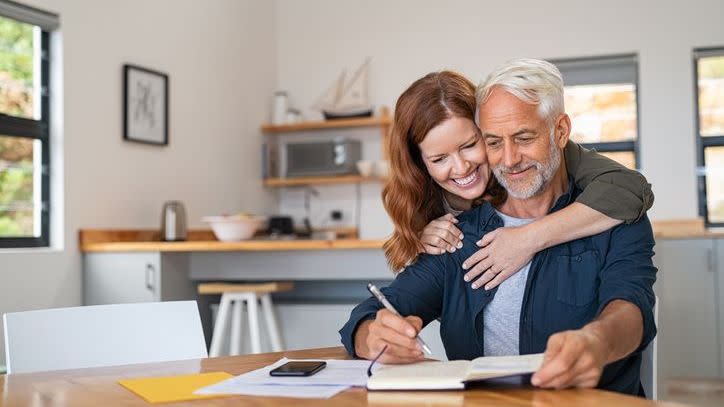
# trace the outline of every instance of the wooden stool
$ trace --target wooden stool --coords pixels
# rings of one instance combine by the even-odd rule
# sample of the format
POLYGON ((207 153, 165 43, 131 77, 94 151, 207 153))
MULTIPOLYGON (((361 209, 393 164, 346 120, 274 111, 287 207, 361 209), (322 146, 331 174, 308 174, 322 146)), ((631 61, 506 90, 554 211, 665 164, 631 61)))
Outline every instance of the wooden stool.
POLYGON ((261 301, 261 308, 270 338, 273 351, 282 351, 283 347, 276 318, 275 319, 270 293, 293 290, 293 282, 273 282, 271 283, 249 284, 219 283, 203 283, 198 285, 198 294, 221 294, 221 299, 216 319, 214 326, 209 356, 214 357, 220 356, 221 346, 225 333, 229 312, 233 305, 231 320, 230 355, 239 355, 241 348, 241 336, 243 304, 247 303, 251 346, 251 353, 261 353, 261 343, 257 304, 261 301))

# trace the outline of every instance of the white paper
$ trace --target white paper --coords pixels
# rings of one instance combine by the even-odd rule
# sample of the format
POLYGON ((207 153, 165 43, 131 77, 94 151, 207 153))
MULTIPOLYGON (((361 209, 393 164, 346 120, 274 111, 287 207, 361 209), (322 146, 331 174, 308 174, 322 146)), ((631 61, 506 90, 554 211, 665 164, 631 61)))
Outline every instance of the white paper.
POLYGON ((232 382, 233 378, 219 383, 199 389, 193 394, 203 395, 226 394, 237 395, 260 396, 283 397, 306 398, 329 398, 349 388, 349 386, 328 386, 314 385, 304 386, 296 385, 292 386, 267 384, 251 384, 232 382))
POLYGON ((249 372, 197 390, 194 394, 234 394, 264 396, 293 397, 306 398, 328 398, 352 386, 366 386, 367 380, 367 368, 371 362, 364 360, 325 360, 327 366, 316 374, 306 377, 281 377, 268 375, 271 370, 290 361, 305 361, 307 360, 282 358, 274 364, 249 372))
POLYGON ((536 354, 509 356, 481 357, 473 360, 472 372, 476 374, 487 373, 506 374, 529 373, 537 371, 541 366, 543 359, 543 353, 536 354))
POLYGON ((283 358, 273 364, 254 371, 249 372, 227 380, 235 380, 249 384, 269 384, 292 385, 326 385, 365 386, 367 382, 367 369, 370 365, 370 361, 364 360, 323 360, 327 363, 326 367, 313 375, 304 377, 288 377, 270 376, 269 371, 288 362, 295 361, 311 361, 309 360, 283 358))

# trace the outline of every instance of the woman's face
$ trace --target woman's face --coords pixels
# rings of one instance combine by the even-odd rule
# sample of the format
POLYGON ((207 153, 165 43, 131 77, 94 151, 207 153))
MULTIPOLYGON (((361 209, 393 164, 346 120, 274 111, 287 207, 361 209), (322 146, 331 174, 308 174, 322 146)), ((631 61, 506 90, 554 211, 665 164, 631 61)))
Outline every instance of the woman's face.
POLYGON ((452 117, 430 130, 419 145, 423 161, 431 178, 446 191, 466 200, 473 200, 483 195, 490 176, 485 147, 479 130, 472 120, 459 117, 452 117))

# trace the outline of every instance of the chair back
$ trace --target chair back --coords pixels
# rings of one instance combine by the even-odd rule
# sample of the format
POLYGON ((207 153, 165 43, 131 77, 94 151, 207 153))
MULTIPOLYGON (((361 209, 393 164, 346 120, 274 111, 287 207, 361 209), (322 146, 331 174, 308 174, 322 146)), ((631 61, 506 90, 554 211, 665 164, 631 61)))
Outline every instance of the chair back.
MULTIPOLYGON (((654 337, 653 339, 644 350, 642 354, 642 361, 640 371, 640 380, 647 399, 654 400, 658 400, 657 371, 657 337, 654 337)), ((658 325, 659 300, 656 296, 654 308, 654 319, 657 326, 658 325)))
POLYGON ((202 358, 207 357, 206 345, 196 301, 178 301, 174 302, 157 302, 88 306, 9 313, 3 315, 7 370, 8 374, 53 370, 108 366, 202 358))

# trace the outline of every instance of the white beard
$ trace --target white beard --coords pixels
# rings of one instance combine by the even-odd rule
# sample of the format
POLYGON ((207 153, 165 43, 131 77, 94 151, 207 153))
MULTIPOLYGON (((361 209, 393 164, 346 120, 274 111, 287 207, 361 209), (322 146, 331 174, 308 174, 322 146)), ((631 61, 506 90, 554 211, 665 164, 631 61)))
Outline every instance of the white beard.
POLYGON ((514 167, 510 168, 500 165, 494 167, 493 172, 497 180, 506 190, 511 197, 518 199, 528 199, 540 193, 548 184, 553 178, 560 165, 561 159, 561 153, 551 138, 549 145, 549 160, 544 163, 536 161, 522 163, 514 167), (534 167, 536 172, 532 181, 525 184, 519 184, 515 182, 509 182, 505 176, 506 173, 513 172, 519 172, 530 167, 534 167))

